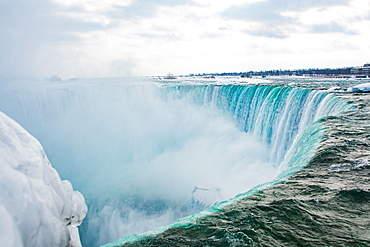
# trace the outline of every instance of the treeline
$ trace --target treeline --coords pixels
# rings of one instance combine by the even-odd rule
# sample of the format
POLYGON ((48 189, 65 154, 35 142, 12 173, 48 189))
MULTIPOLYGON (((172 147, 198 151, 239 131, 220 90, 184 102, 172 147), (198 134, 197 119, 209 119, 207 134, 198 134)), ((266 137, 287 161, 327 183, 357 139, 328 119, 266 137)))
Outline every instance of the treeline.
POLYGON ((331 76, 350 75, 354 67, 348 67, 344 68, 336 68, 334 69, 330 68, 320 69, 316 68, 312 69, 308 69, 286 70, 271 70, 259 71, 237 72, 211 73, 195 74, 191 74, 188 76, 202 76, 206 77, 219 76, 239 76, 243 77, 264 76, 294 76, 292 75, 301 76, 305 75, 316 76, 331 76))

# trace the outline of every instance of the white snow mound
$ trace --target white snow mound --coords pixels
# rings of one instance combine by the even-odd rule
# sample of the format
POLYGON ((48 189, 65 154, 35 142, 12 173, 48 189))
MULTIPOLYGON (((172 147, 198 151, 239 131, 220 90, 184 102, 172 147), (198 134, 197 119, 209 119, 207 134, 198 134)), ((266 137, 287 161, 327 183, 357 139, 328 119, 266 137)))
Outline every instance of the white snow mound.
POLYGON ((53 168, 48 160, 40 143, 17 123, 0 111, 0 215, 1 219, 0 228, 0 242, 2 246, 14 247, 25 246, 81 246, 77 228, 87 214, 87 208, 84 198, 81 193, 74 191, 70 182, 61 180, 57 171, 53 168))
POLYGON ((356 86, 350 88, 346 91, 353 92, 370 92, 370 83, 362 83, 364 84, 360 84, 356 86))

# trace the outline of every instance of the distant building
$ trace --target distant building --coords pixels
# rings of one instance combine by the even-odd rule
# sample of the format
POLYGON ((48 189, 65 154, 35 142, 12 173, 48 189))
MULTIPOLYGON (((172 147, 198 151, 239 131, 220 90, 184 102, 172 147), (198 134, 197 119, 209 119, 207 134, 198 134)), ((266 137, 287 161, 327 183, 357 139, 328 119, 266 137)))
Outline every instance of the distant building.
POLYGON ((163 78, 166 79, 177 79, 173 74, 169 73, 163 78))
POLYGON ((363 76, 369 76, 370 74, 370 63, 366 63, 365 65, 356 67, 353 67, 350 72, 351 74, 363 76))

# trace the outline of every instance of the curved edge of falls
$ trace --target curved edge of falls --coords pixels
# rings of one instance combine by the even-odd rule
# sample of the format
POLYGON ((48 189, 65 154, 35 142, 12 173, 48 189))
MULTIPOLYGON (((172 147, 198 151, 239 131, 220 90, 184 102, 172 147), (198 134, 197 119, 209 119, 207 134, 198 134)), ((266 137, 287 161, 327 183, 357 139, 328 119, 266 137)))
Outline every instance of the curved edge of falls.
POLYGON ((189 228, 194 225, 196 221, 221 211, 232 204, 262 191, 270 186, 281 182, 285 180, 308 164, 316 152, 324 135, 325 128, 321 120, 329 116, 338 115, 346 110, 353 109, 346 101, 334 95, 314 90, 291 88, 284 88, 269 86, 249 86, 245 87, 237 86, 185 86, 186 90, 181 91, 181 86, 170 88, 171 93, 165 92, 165 97, 185 97, 190 97, 199 104, 209 105, 209 107, 217 107, 228 112, 236 118, 241 128, 256 135, 264 141, 270 144, 270 148, 273 150, 270 158, 278 161, 279 172, 273 181, 261 184, 228 200, 216 204, 196 214, 178 220, 172 224, 149 231, 139 235, 131 235, 114 242, 102 246, 109 247, 115 247, 132 244, 142 241, 171 229, 178 228, 189 228), (279 142, 285 138, 284 147, 279 146, 279 142), (283 151, 284 155, 279 157, 279 153, 283 151), (271 115, 263 114, 272 111, 271 115), (250 112, 251 107, 254 111, 250 112), (255 99, 257 94, 259 98, 255 99))
POLYGON ((216 204, 196 214, 182 218, 170 225, 157 228, 139 235, 132 235, 122 238, 115 242, 106 244, 101 246, 108 247, 120 247, 126 245, 134 244, 137 242, 144 241, 148 238, 153 237, 166 231, 173 228, 187 228, 195 224, 200 219, 204 217, 210 216, 221 211, 226 207, 231 205, 234 203, 247 198, 258 192, 262 191, 270 186, 283 181, 306 165, 314 155, 319 145, 320 141, 323 136, 324 127, 319 120, 308 127, 300 137, 295 146, 294 144, 291 152, 290 152, 293 162, 280 172, 278 176, 273 181, 261 184, 251 189, 228 200, 216 204), (303 141, 307 144, 303 149, 298 148, 298 145, 302 144, 303 141))

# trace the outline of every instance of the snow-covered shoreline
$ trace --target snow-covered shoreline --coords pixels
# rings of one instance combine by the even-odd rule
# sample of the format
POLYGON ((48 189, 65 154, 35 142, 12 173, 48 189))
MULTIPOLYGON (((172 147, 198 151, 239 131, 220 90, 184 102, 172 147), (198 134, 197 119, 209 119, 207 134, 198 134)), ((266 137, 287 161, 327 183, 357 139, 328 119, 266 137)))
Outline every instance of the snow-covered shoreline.
POLYGON ((40 143, 17 123, 0 111, 0 165, 1 169, 0 178, 0 215, 2 219, 0 226, 0 241, 3 246, 13 247, 26 246, 81 246, 77 228, 87 214, 87 208, 84 198, 81 193, 74 191, 70 182, 61 180, 59 174, 51 165, 40 143))

